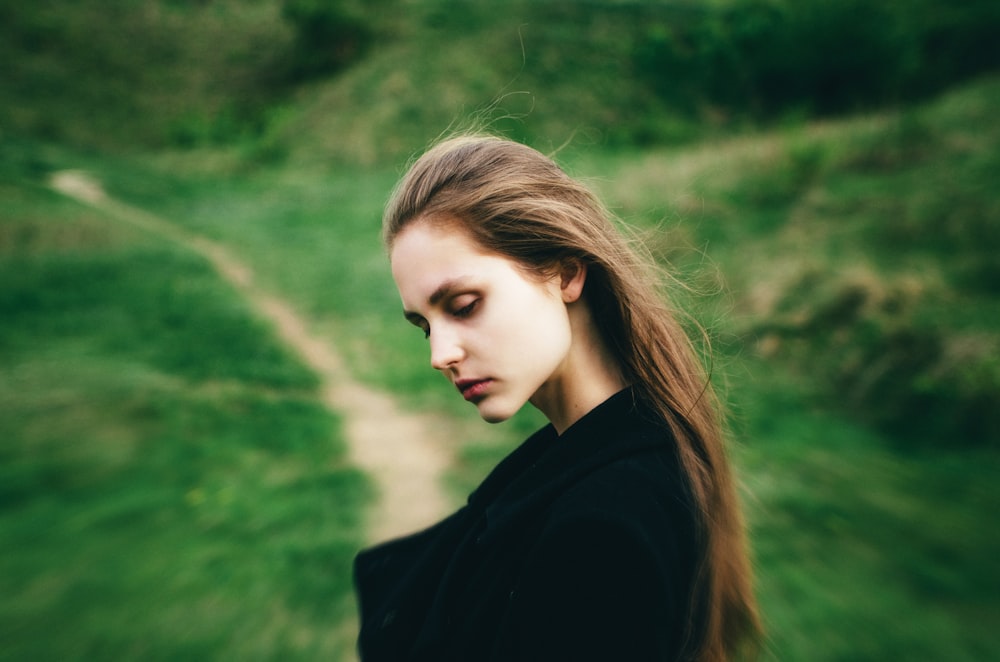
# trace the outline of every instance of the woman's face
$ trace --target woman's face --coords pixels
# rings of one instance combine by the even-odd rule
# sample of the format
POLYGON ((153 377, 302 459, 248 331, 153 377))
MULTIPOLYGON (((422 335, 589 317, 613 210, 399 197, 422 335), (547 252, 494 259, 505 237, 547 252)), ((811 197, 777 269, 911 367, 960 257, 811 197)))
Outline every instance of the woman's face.
POLYGON ((442 372, 453 383, 465 399, 475 404, 483 419, 492 423, 508 419, 530 400, 545 411, 536 397, 542 387, 558 381, 562 376, 573 338, 559 275, 543 281, 524 273, 512 260, 483 250, 466 233, 453 224, 434 224, 422 220, 411 223, 396 237, 391 253, 392 273, 401 297, 406 318, 427 334, 432 367, 442 372))

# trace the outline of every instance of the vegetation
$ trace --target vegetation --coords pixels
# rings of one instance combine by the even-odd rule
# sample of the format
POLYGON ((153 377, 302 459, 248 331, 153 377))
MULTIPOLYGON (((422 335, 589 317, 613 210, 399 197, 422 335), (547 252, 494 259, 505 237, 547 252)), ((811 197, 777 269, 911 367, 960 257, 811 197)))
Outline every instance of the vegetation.
MULTIPOLYGON (((86 168, 113 194, 225 245, 251 264, 261 284, 290 300, 341 348, 356 376, 393 392, 408 406, 475 418, 427 367, 423 339, 403 322, 377 233, 381 206, 407 157, 450 126, 479 123, 553 152, 572 173, 587 178, 691 288, 675 294, 713 341, 713 374, 730 404, 735 458, 744 481, 771 659, 992 659, 1000 655, 991 626, 1000 616, 999 533, 989 524, 1000 503, 995 477, 1000 466, 1000 220, 997 49, 997 3, 776 1, 531 3, 439 2, 326 3, 315 0, 161 0, 22 4, 0 0, 0 54, 11 67, 0 88, 0 427, 0 650, 12 659, 344 658, 352 640, 349 559, 360 544, 366 482, 345 463, 337 419, 319 405, 314 378, 199 257, 56 196, 43 185, 55 169, 86 168)), ((450 480, 463 493, 540 418, 528 411, 463 448, 450 480)))
POLYGON ((4 180, 0 185, 5 206, 0 233, 0 401, 2 405, 0 463, 0 593, 3 659, 157 659, 237 657, 337 657, 352 646, 351 633, 331 625, 351 618, 349 567, 361 539, 361 509, 367 498, 366 480, 346 464, 338 424, 317 400, 315 377, 298 364, 202 260, 62 199, 33 183, 4 180))
POLYGON ((737 342, 753 346, 762 354, 819 385, 827 397, 836 398, 845 414, 879 427, 906 446, 927 442, 944 446, 998 445, 1000 422, 994 403, 1000 402, 1000 301, 1000 207, 993 191, 1000 164, 996 150, 1000 137, 989 118, 1000 103, 1000 84, 993 81, 953 94, 932 105, 850 123, 804 126, 743 142, 743 155, 724 150, 678 178, 673 154, 652 152, 609 176, 622 187, 630 208, 655 209, 656 201, 695 228, 690 240, 709 246, 735 299, 735 314, 724 315, 737 342), (673 182, 672 193, 663 194, 664 180, 673 182), (750 173, 733 177, 736 167, 750 173))
POLYGON ((501 11, 486 0, 436 0, 414 3, 397 0, 85 0, 71 4, 42 0, 28 9, 14 0, 0 0, 0 56, 12 66, 0 85, 0 121, 12 130, 105 149, 186 147, 253 141, 257 158, 331 163, 399 163, 446 127, 475 114, 515 137, 552 148, 573 139, 614 147, 678 144, 766 125, 787 116, 810 117, 913 101, 1000 66, 1000 48, 993 36, 1000 27, 1000 11, 991 0, 918 0, 866 3, 859 0, 755 0, 595 2, 509 0, 501 11))
POLYGON ((858 0, 816 0, 796 3, 773 0, 746 0, 713 4, 677 3, 635 7, 634 11, 645 12, 644 31, 636 45, 638 71, 672 107, 682 107, 693 113, 708 106, 718 112, 762 118, 793 111, 824 115, 920 98, 956 82, 1000 65, 1000 51, 988 31, 1000 21, 1000 11, 993 2, 966 2, 960 6, 935 0, 871 3, 858 0))

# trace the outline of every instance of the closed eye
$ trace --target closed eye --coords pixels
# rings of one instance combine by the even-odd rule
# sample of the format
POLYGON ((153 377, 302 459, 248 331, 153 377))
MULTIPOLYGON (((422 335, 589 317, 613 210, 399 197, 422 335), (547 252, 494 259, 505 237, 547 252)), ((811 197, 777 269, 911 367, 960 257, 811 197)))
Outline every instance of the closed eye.
POLYGON ((475 311, 481 299, 474 299, 469 303, 456 310, 451 314, 458 318, 467 318, 475 311))
MULTIPOLYGON (((468 318, 474 314, 482 301, 481 296, 467 293, 453 298, 448 306, 450 310, 449 314, 456 319, 464 319, 468 318)), ((429 338, 431 332, 430 325, 426 318, 414 312, 404 311, 405 318, 412 324, 424 332, 425 338, 429 338)))

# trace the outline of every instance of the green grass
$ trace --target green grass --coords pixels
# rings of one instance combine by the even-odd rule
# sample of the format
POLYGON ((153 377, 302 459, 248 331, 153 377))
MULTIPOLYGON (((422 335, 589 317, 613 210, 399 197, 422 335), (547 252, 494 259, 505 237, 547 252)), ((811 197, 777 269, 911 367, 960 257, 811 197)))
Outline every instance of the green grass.
POLYGON ((729 298, 708 302, 719 311, 720 332, 769 356, 774 362, 801 374, 803 380, 828 383, 825 395, 842 403, 845 414, 870 423, 911 445, 970 446, 1000 444, 1000 419, 994 404, 1000 396, 1000 300, 996 295, 1000 281, 1000 199, 995 184, 1000 168, 1000 135, 991 119, 1000 105, 1000 82, 990 78, 926 106, 836 124, 806 125, 686 153, 655 152, 625 160, 609 172, 601 188, 625 210, 651 224, 665 217, 678 229, 662 239, 680 244, 671 248, 680 268, 704 272, 700 252, 708 254, 729 298))
POLYGON ((176 145, 194 146, 242 140, 249 134, 259 135, 279 106, 272 77, 292 39, 289 28, 280 19, 280 2, 224 0, 209 3, 178 1, 136 3, 130 0, 87 1, 70 4, 41 0, 29 8, 9 0, 0 0, 0 57, 12 64, 0 86, 0 111, 5 131, 83 147, 135 153, 137 145, 148 149, 176 145))
MULTIPOLYGON (((834 123, 801 125, 682 150, 600 152, 577 142, 560 155, 574 173, 589 178, 620 214, 648 231, 654 248, 702 293, 679 293, 680 302, 708 326, 716 345, 715 371, 732 411, 737 466, 747 489, 747 509, 771 660, 992 659, 1000 654, 991 626, 1000 617, 997 528, 989 526, 1000 503, 995 437, 959 434, 961 418, 940 415, 920 439, 873 417, 878 404, 916 387, 961 398, 996 387, 990 355, 1000 323, 993 278, 997 217, 997 84, 989 79, 922 107, 834 123), (906 333, 943 350, 950 363, 917 364, 895 344, 906 333), (896 378, 866 393, 865 370, 885 356, 898 357, 896 378)), ((44 551, 6 556, 5 594, 20 595, 3 614, 26 647, 57 613, 70 631, 59 654, 80 640, 119 658, 194 656, 260 656, 333 651, 345 641, 334 629, 349 610, 343 561, 355 543, 361 483, 324 439, 337 425, 317 408, 311 378, 279 349, 200 262, 23 183, 4 191, 14 202, 3 235, 3 326, 4 409, 14 411, 2 436, 19 440, 18 458, 1 464, 21 513, 9 521, 11 548, 44 551), (178 576, 157 618, 137 607, 151 577, 178 576), (115 543, 141 556, 113 585, 101 563, 115 543), (218 444, 145 444, 147 440, 188 440, 210 435, 218 444), (80 595, 97 595, 95 611, 80 615, 80 595), (69 540, 84 561, 69 560, 69 540), (74 436, 111 443, 70 443, 74 436), (297 521, 317 524, 285 533, 297 521), (183 274, 182 284, 158 275, 183 274)), ((254 267, 260 285, 289 299, 343 350, 355 375, 397 394, 407 406, 474 421, 475 415, 428 366, 424 340, 404 322, 378 239, 378 217, 397 170, 289 165, 247 167, 230 153, 159 154, 140 162, 42 152, 46 159, 21 158, 22 179, 38 179, 51 164, 85 167, 98 175, 112 193, 226 245, 254 267)), ((463 449, 450 483, 464 491, 540 419, 529 413, 509 425, 492 428, 463 449)))
MULTIPOLYGON (((769 632, 765 660, 1000 659, 993 625, 1000 620, 997 526, 1000 413, 1000 158, 1000 83, 988 77, 929 103, 838 121, 806 122, 813 99, 779 84, 776 114, 762 113, 769 99, 741 97, 749 81, 719 72, 753 73, 753 62, 731 56, 726 29, 750 47, 768 25, 719 18, 788 4, 722 0, 691 14, 681 2, 511 3, 502 13, 486 2, 379 4, 373 49, 334 78, 288 81, 293 27, 280 19, 281 1, 19 3, 0 0, 0 56, 12 65, 0 83, 0 651, 0 659, 339 659, 353 642, 348 562, 363 540, 360 510, 369 497, 366 479, 346 463, 339 421, 318 403, 316 380, 201 258, 50 193, 41 184, 53 169, 90 170, 115 196, 219 242, 253 267, 258 286, 287 299, 342 351, 352 372, 416 410, 434 410, 477 429, 459 453, 448 485, 464 493, 542 418, 528 410, 507 425, 487 428, 428 365, 426 341, 404 321, 378 237, 380 209, 406 158, 451 125, 479 122, 540 147, 589 180, 622 216, 646 232, 654 250, 695 288, 676 297, 708 330, 715 346, 714 373, 730 406, 737 467, 744 483, 762 609, 769 632)), ((812 35, 844 43, 830 26, 861 30, 881 67, 914 67, 927 91, 997 62, 992 35, 997 13, 987 1, 957 8, 936 1, 867 10, 906 17, 903 23, 856 21, 849 3, 802 3, 805 33, 788 33, 800 54, 776 41, 749 53, 780 75, 842 93, 823 82, 850 58, 829 58, 812 35)), ((878 100, 895 97, 892 80, 866 69, 862 77, 878 100)))
POLYGON ((989 0, 968 0, 959 7, 941 0, 881 3, 777 0, 531 2, 508 0, 501 12, 484 0, 450 0, 323 3, 293 0, 147 0, 80 0, 71 4, 42 0, 29 4, 0 0, 0 57, 10 65, 0 84, 0 120, 5 130, 82 146, 137 154, 149 149, 240 146, 256 160, 345 165, 392 163, 419 149, 447 126, 477 117, 513 137, 551 148, 574 138, 602 148, 681 144, 775 124, 784 117, 814 117, 922 98, 1000 66, 1000 54, 993 41, 1000 15, 989 0), (846 42, 852 48, 837 59, 827 55, 846 42))
POLYGON ((1000 457, 988 450, 900 452, 882 437, 804 398, 800 386, 760 360, 743 361, 743 372, 733 377, 738 445, 734 454, 743 480, 760 600, 768 636, 765 659, 788 660, 991 660, 998 651, 992 627, 1000 613, 996 598, 1000 582, 993 560, 1000 545, 997 528, 984 525, 1000 503, 994 477, 1000 469, 1000 457))
POLYGON ((0 420, 0 595, 0 659, 92 659, 336 658, 352 645, 351 619, 350 562, 361 541, 361 509, 368 497, 367 481, 345 462, 338 421, 318 403, 316 378, 276 343, 274 335, 200 259, 14 177, 0 183, 7 206, 0 220, 0 420))
MULTIPOLYGON (((987 81, 921 109, 830 124, 798 127, 684 151, 609 154, 575 149, 565 154, 572 171, 591 178, 621 213, 650 231, 655 248, 703 291, 680 298, 711 330, 717 345, 716 370, 733 410, 737 463, 748 489, 748 513, 771 659, 988 659, 998 653, 989 626, 997 617, 998 576, 993 561, 1000 543, 989 522, 1000 498, 991 478, 999 463, 991 437, 959 440, 935 430, 920 442, 901 433, 882 433, 864 424, 879 392, 856 405, 859 393, 830 387, 822 377, 846 356, 879 350, 889 335, 877 327, 922 329, 929 319, 941 338, 994 338, 999 323, 994 292, 948 275, 989 256, 996 195, 990 185, 997 138, 990 118, 998 103, 995 83, 987 81), (890 307, 844 319, 832 315, 847 285, 858 283, 889 302, 894 292, 906 293, 911 278, 919 295, 898 314, 890 307), (955 209, 982 224, 938 238, 934 217, 919 214, 934 206, 955 209), (777 353, 767 338, 773 326, 798 320, 827 319, 792 337, 779 336, 777 353), (882 239, 892 223, 914 223, 902 239, 882 239), (836 343, 837 352, 824 353, 824 343, 836 343), (931 250, 947 239, 949 251, 931 250)), ((393 391, 413 407, 432 407, 461 417, 474 418, 427 366, 424 342, 403 322, 377 238, 377 213, 395 175, 381 170, 359 175, 335 169, 270 173, 187 189, 183 197, 147 195, 144 199, 206 233, 236 246, 264 267, 262 275, 325 322, 360 376, 393 391)), ((463 449, 452 481, 458 490, 470 488, 538 419, 527 414, 497 436, 486 434, 463 449)), ((943 429, 956 429, 957 419, 942 418, 943 429)))

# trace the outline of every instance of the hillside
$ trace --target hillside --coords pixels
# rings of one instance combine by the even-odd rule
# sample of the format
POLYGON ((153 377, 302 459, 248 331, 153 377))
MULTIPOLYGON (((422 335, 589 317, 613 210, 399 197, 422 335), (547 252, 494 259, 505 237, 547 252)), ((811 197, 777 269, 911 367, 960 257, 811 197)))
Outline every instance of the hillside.
POLYGON ((768 635, 764 660, 998 659, 1000 529, 992 525, 1000 500, 1000 165, 999 4, 985 1, 717 0, 710 2, 587 0, 527 2, 375 0, 82 0, 73 3, 0 1, 0 241, 0 539, 1 647, 17 659, 349 659, 354 630, 349 565, 366 532, 361 517, 374 483, 347 462, 340 415, 323 409, 318 378, 282 345, 278 334, 195 252, 58 196, 46 185, 54 171, 88 172, 116 199, 231 252, 252 269, 254 286, 285 300, 343 355, 352 375, 409 409, 475 432, 455 442, 448 486, 458 500, 541 419, 530 408, 504 426, 486 426, 427 365, 425 339, 403 321, 377 230, 383 201, 410 156, 447 129, 478 125, 531 143, 591 184, 681 279, 674 297, 710 333, 712 371, 726 401, 768 635))
POLYGON ((954 4, 943 0, 879 3, 851 1, 718 0, 707 4, 686 0, 505 2, 501 10, 485 0, 379 1, 263 0, 84 0, 70 4, 49 0, 29 4, 0 0, 0 55, 9 66, 0 84, 0 123, 6 135, 27 136, 95 149, 130 151, 232 147, 254 160, 365 164, 397 163, 449 127, 481 124, 548 149, 572 140, 614 149, 675 144, 743 132, 789 119, 829 116, 927 98, 959 82, 1000 67, 1000 48, 993 37, 1000 25, 1000 8, 986 0, 954 4))
POLYGON ((715 264, 729 298, 720 310, 722 342, 744 347, 799 374, 806 387, 853 418, 872 424, 910 446, 930 443, 944 447, 1000 446, 1000 272, 1000 195, 995 184, 1000 173, 1000 134, 993 119, 1000 105, 1000 80, 993 78, 899 113, 863 117, 847 122, 812 124, 734 141, 713 143, 688 152, 648 151, 611 171, 604 188, 624 205, 623 214, 639 214, 651 225, 666 219, 671 232, 658 241, 683 265, 692 261, 691 246, 703 247, 715 264))

